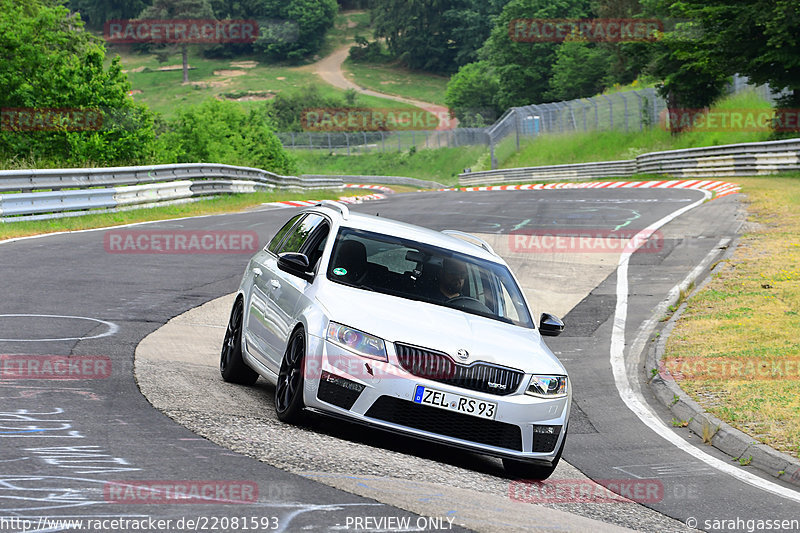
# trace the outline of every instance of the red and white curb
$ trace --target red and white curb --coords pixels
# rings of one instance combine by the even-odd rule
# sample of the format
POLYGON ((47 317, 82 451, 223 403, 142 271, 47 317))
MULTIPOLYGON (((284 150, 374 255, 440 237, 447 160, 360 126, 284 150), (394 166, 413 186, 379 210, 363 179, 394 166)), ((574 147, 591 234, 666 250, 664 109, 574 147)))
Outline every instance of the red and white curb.
POLYGON ((598 182, 559 182, 543 184, 532 184, 454 188, 437 189, 441 191, 468 191, 529 190, 576 189, 629 188, 668 188, 708 190, 714 193, 714 199, 739 192, 741 187, 737 184, 724 181, 702 180, 663 180, 661 181, 620 181, 598 182))
MULTIPOLYGON (((383 192, 366 195, 356 196, 340 197, 338 201, 351 204, 359 204, 365 201, 384 199, 390 194, 395 193, 391 188, 375 185, 353 184, 346 184, 343 188, 349 188, 365 190, 374 190, 383 192)), ((289 208, 287 207, 307 207, 317 205, 320 201, 318 200, 298 200, 294 201, 286 201, 266 203, 261 205, 289 208)))
POLYGON ((371 190, 381 192, 387 194, 392 194, 395 192, 391 188, 379 185, 363 184, 345 184, 343 188, 364 189, 371 190))

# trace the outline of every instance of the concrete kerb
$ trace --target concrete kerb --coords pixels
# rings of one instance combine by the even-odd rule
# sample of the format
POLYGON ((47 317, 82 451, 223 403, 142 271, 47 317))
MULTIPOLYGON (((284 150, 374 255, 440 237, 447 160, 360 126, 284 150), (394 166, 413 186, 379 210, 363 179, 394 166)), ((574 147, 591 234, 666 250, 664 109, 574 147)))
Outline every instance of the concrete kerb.
MULTIPOLYGON (((649 382, 650 387, 656 398, 664 404, 677 420, 688 422, 688 429, 702 438, 704 442, 711 445, 730 456, 733 461, 739 461, 744 466, 752 466, 778 479, 800 486, 800 461, 759 442, 749 435, 733 427, 709 413, 689 396, 674 380, 665 380, 660 373, 656 373, 649 382)), ((645 368, 649 373, 653 369, 659 370, 659 364, 664 356, 668 337, 688 305, 684 301, 660 329, 657 339, 653 338, 646 349, 645 368)), ((711 279, 713 274, 720 268, 719 264, 710 270, 700 272, 694 279, 686 280, 689 285, 704 276, 703 280, 688 296, 689 298, 703 288, 711 279)), ((721 260, 730 258, 738 243, 738 239, 729 245, 721 260)), ((678 302, 680 295, 676 292, 665 303, 670 306, 678 302)))

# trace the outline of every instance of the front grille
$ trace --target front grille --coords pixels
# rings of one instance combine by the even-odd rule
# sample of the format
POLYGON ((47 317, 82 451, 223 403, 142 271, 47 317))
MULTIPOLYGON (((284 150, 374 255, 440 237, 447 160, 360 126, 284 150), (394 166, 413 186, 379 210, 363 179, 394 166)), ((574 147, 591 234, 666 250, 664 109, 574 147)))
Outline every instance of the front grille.
POLYGON ((398 359, 402 367, 407 371, 419 377, 467 389, 501 396, 511 394, 517 390, 525 373, 517 370, 484 363, 474 363, 468 366, 458 364, 450 358, 447 354, 397 343, 395 345, 398 359))
POLYGON ((327 372, 323 372, 319 383, 319 387, 317 397, 320 400, 348 410, 351 409, 365 387, 362 385, 346 379, 342 377, 331 374, 327 372))
POLYGON ((522 452, 521 430, 518 426, 502 422, 481 419, 476 417, 418 404, 413 402, 387 396, 382 396, 367 410, 366 417, 381 420, 403 426, 463 440, 522 452))

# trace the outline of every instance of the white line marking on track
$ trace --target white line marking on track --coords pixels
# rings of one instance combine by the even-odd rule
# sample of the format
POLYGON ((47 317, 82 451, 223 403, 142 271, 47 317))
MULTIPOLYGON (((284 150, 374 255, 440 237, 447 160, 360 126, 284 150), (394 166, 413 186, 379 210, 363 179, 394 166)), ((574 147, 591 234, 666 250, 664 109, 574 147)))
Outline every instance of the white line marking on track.
MULTIPOLYGON (((633 387, 628 375, 624 353, 625 347, 625 332, 628 303, 628 267, 630 258, 635 249, 621 253, 617 268, 616 305, 613 326, 610 353, 610 360, 617 390, 621 399, 632 412, 649 428, 676 447, 688 454, 714 468, 752 486, 793 501, 800 502, 800 493, 781 486, 740 469, 706 453, 687 442, 665 425, 646 403, 636 380, 637 386, 633 387)), ((639 232, 632 242, 644 242, 639 236, 649 235, 654 231, 681 215, 706 201, 712 194, 703 190, 705 197, 666 216, 639 232)), ((649 337, 649 329, 641 327, 633 346, 637 347, 642 343, 640 339, 649 337)))
POLYGON ((28 317, 51 318, 60 318, 86 320, 101 323, 109 328, 106 332, 96 335, 84 337, 72 337, 41 339, 16 339, 0 338, 0 341, 9 342, 49 342, 72 341, 78 341, 101 338, 114 335, 119 330, 119 326, 115 323, 95 318, 76 316, 57 315, 35 314, 0 314, 0 318, 5 317, 28 317))

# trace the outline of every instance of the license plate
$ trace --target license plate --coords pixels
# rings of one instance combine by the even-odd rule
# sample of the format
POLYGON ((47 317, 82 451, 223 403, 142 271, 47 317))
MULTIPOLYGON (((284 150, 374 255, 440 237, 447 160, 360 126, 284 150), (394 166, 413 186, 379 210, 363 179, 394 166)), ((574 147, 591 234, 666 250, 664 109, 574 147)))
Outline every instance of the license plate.
POLYGON ((417 385, 415 391, 414 402, 419 404, 428 405, 442 409, 454 411, 481 418, 490 419, 494 420, 496 413, 496 403, 476 399, 436 390, 421 385, 417 385))

